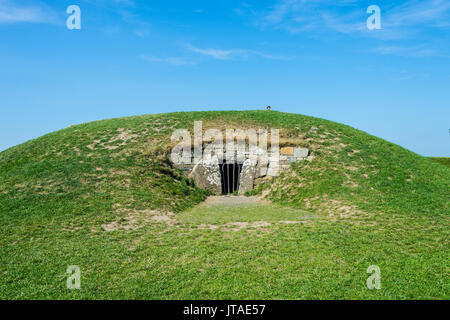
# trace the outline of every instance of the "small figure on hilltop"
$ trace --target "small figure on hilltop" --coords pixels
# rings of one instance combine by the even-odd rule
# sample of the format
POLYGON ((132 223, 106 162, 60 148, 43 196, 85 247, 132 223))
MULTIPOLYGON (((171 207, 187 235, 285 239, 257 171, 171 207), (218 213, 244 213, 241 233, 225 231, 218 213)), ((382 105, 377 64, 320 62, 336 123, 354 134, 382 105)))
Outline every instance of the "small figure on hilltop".
POLYGON ((270 111, 271 110, 271 106, 267 106, 267 110, 270 111))

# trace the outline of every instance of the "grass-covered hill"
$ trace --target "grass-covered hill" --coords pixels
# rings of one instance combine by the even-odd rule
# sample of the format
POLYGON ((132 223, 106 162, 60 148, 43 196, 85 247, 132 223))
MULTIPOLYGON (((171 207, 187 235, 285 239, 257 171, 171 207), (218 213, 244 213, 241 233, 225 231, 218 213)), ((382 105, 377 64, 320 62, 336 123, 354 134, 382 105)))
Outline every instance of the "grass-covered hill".
POLYGON ((450 167, 450 158, 446 157, 431 157, 432 160, 436 162, 446 166, 449 167, 450 167))
POLYGON ((344 125, 316 118, 293 114, 263 111, 230 112, 157 114, 99 121, 73 126, 41 137, 0 153, 0 298, 12 299, 29 298, 195 298, 449 298, 448 261, 450 169, 396 145, 344 125), (199 189, 167 160, 173 143, 169 139, 175 128, 192 129, 195 120, 203 120, 203 128, 280 128, 280 145, 296 145, 309 148, 314 159, 293 164, 291 169, 252 192, 274 202, 268 208, 239 213, 213 208, 210 213, 229 212, 217 220, 208 216, 209 210, 193 208, 207 198, 207 192, 199 189), (372 291, 365 288, 366 270, 370 264, 381 265, 385 289, 372 291), (82 271, 82 290, 66 290, 66 269, 68 265, 79 265, 82 271), (316 217, 303 223, 282 223, 277 217, 300 219, 300 212, 316 217), (220 228, 225 223, 248 223, 241 228, 220 228))

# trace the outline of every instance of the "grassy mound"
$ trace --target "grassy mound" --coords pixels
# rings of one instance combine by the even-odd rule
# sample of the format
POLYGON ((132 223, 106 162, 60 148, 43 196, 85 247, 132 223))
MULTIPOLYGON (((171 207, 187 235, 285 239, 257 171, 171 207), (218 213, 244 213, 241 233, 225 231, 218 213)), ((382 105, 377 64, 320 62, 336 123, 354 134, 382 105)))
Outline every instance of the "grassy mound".
POLYGON ((431 161, 432 160, 438 163, 439 163, 448 167, 450 167, 450 158, 442 157, 431 157, 431 161))
POLYGON ((448 298, 447 268, 448 250, 450 169, 388 142, 341 124, 301 115, 262 111, 242 112, 202 112, 150 115, 99 121, 73 126, 44 136, 0 153, 0 274, 0 298, 319 298, 448 298), (293 164, 289 171, 259 187, 253 194, 262 194, 280 206, 245 211, 244 215, 225 210, 224 219, 232 223, 246 222, 245 228, 204 228, 205 210, 191 209, 207 197, 207 192, 199 189, 170 164, 167 157, 171 147, 170 135, 175 128, 192 129, 195 120, 203 120, 203 128, 280 128, 280 145, 293 144, 311 149, 313 160, 293 164), (382 264, 391 285, 390 290, 370 291, 365 286, 365 269, 371 264, 382 264), (262 222, 278 220, 268 215, 295 215, 295 209, 318 217, 306 223, 271 223, 269 227, 262 222), (83 277, 81 290, 68 290, 65 286, 67 265, 80 265, 83 277), (261 221, 261 228, 251 228, 253 221, 261 221), (330 282, 316 281, 314 276, 325 278, 330 282))

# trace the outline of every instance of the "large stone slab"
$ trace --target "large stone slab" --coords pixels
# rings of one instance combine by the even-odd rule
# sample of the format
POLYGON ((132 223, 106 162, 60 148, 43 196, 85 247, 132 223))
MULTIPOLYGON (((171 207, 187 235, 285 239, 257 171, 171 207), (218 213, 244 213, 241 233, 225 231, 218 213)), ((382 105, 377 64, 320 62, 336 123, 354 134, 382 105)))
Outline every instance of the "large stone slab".
POLYGON ((270 161, 268 168, 267 175, 270 176, 274 177, 279 176, 280 172, 280 162, 276 161, 270 161))
POLYGON ((254 186, 254 182, 256 173, 256 163, 250 159, 248 159, 244 161, 240 175, 239 186, 239 195, 244 195, 246 191, 247 192, 253 190, 254 186))
POLYGON ((294 156, 298 158, 306 158, 309 154, 309 149, 305 148, 294 148, 294 156))
POLYGON ((266 161, 259 160, 257 165, 256 166, 256 170, 255 177, 257 178, 262 177, 267 175, 268 167, 268 163, 267 159, 266 161))
POLYGON ((222 192, 221 174, 217 159, 203 160, 195 165, 190 175, 190 176, 194 181, 195 185, 198 187, 209 191, 216 195, 220 195, 222 192))

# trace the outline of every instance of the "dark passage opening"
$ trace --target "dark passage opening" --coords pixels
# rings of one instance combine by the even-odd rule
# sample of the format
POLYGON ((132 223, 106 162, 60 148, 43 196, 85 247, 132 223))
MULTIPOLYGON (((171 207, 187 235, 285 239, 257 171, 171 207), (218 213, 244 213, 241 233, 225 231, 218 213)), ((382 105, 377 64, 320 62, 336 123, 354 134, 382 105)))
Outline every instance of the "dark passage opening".
POLYGON ((222 187, 222 194, 230 194, 239 189, 239 181, 240 173, 242 168, 242 164, 234 163, 224 163, 219 165, 221 173, 222 187))

